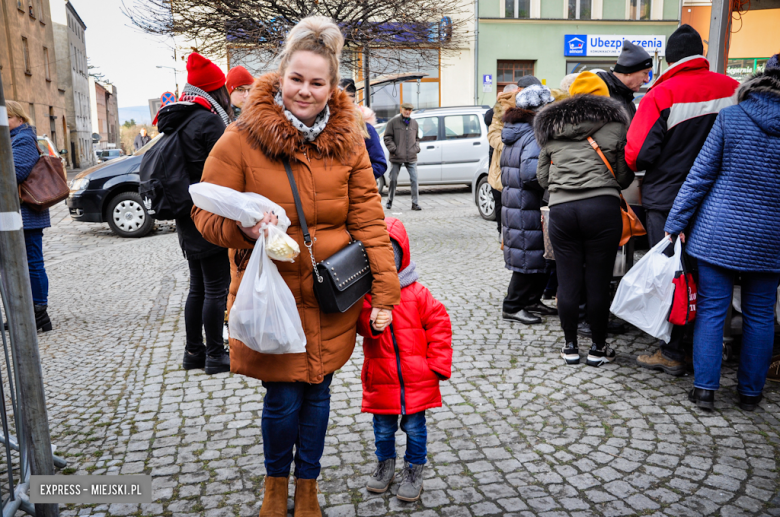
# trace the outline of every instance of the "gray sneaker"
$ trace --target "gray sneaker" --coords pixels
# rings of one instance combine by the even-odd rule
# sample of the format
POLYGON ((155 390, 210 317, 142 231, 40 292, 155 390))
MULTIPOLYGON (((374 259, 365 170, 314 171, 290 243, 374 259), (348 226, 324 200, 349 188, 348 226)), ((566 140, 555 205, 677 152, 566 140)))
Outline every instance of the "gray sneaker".
POLYGON ((415 465, 404 461, 404 466, 402 474, 401 484, 398 490, 397 497, 400 501, 411 502, 419 500, 423 487, 423 475, 424 465, 415 465))
POLYGON ((395 457, 382 462, 378 462, 375 470, 368 482, 366 486, 367 491, 374 493, 383 493, 387 491, 395 477, 395 457))

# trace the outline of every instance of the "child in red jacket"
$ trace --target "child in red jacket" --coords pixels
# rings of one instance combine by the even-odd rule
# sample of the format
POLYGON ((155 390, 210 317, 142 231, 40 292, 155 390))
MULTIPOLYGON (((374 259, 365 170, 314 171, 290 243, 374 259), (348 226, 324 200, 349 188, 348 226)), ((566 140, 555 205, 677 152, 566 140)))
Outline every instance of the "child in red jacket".
POLYGON ((369 492, 385 493, 395 477, 395 435, 400 414, 400 427, 407 435, 407 445, 401 483, 396 497, 403 501, 419 500, 422 489, 423 468, 427 460, 425 409, 442 406, 439 384, 441 379, 450 379, 452 363, 451 324, 445 307, 432 296, 429 290, 417 282, 418 276, 410 257, 408 236, 402 222, 394 218, 385 218, 392 243, 401 286, 401 303, 392 311, 392 323, 387 328, 370 320, 371 310, 370 296, 366 297, 357 330, 364 338, 363 344, 365 357, 362 373, 363 398, 362 411, 374 414, 373 422, 378 463, 375 471, 366 487, 369 492))

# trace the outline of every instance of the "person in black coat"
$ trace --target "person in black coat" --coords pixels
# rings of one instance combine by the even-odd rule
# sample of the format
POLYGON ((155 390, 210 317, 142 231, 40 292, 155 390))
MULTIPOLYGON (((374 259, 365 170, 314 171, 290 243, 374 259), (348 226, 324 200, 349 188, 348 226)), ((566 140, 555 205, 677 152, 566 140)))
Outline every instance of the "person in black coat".
POLYGON ((508 110, 503 117, 504 126, 501 135, 504 146, 500 161, 502 190, 502 233, 506 268, 513 272, 506 297, 503 302, 502 318, 527 324, 541 323, 540 315, 552 315, 558 313, 540 302, 549 277, 547 262, 544 257, 544 245, 540 211, 544 190, 539 184, 536 174, 540 148, 534 135, 533 122, 537 110, 554 100, 550 91, 546 86, 532 85, 522 90, 515 98, 516 107, 508 110))
MULTIPOLYGON (((214 245, 204 239, 188 214, 176 219, 177 234, 183 254, 188 262, 190 273, 190 287, 185 307, 186 340, 183 366, 185 370, 205 367, 206 374, 226 372, 230 369, 229 355, 224 346, 222 333, 230 279, 230 266, 227 249, 214 245), (204 330, 206 341, 204 347, 203 338, 204 330)), ((187 58, 188 82, 179 101, 161 108, 157 116, 158 129, 167 135, 179 129, 178 137, 182 145, 190 184, 200 182, 205 162, 214 146, 231 120, 230 99, 225 86, 225 75, 217 66, 197 53, 193 53, 187 58)))

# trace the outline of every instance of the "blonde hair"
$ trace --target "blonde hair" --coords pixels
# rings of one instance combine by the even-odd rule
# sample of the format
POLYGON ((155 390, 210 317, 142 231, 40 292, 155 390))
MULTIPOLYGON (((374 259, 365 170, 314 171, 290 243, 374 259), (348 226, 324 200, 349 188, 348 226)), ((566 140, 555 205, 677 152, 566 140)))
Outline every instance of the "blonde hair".
POLYGON ((295 25, 288 35, 280 58, 279 73, 283 76, 294 53, 298 51, 310 51, 325 58, 330 65, 331 77, 331 85, 334 89, 339 83, 340 56, 344 45, 344 38, 339 28, 332 19, 324 16, 311 16, 303 19, 295 25))
POLYGON ((364 139, 370 139, 370 134, 369 134, 366 126, 366 122, 363 116, 363 114, 359 106, 355 105, 355 117, 356 121, 359 131, 364 139))
POLYGON ((31 125, 31 120, 28 114, 24 110, 21 103, 11 100, 6 100, 6 106, 8 117, 15 117, 20 119, 26 124, 31 125))

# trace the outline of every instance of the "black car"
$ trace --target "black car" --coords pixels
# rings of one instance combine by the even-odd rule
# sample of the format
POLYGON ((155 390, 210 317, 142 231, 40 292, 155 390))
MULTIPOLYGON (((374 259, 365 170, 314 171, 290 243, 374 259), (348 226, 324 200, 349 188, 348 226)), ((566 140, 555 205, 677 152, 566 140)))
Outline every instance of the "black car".
POLYGON ((156 138, 130 156, 119 157, 90 168, 77 175, 70 183, 70 193, 66 202, 72 219, 83 222, 108 223, 113 232, 122 237, 143 237, 153 229, 154 221, 149 215, 142 199, 138 192, 139 182, 139 171, 143 154, 156 143, 161 135, 156 138))

